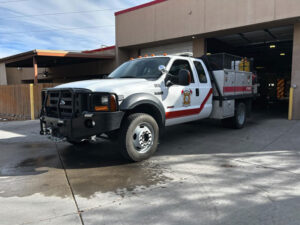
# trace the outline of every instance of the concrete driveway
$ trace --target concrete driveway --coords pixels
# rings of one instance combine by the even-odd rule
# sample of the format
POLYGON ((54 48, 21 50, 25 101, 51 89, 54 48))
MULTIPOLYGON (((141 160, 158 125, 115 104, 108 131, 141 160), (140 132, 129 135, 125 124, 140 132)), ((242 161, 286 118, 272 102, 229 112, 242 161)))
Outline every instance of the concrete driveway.
POLYGON ((288 121, 282 116, 256 114, 248 123, 247 127, 242 130, 223 129, 217 121, 202 121, 168 128, 156 155, 149 160, 141 163, 128 164, 120 157, 114 144, 106 141, 80 148, 64 143, 56 144, 39 135, 39 121, 7 122, 0 122, 0 224, 150 224, 162 224, 245 225, 256 224, 296 225, 300 224, 300 122, 288 121))

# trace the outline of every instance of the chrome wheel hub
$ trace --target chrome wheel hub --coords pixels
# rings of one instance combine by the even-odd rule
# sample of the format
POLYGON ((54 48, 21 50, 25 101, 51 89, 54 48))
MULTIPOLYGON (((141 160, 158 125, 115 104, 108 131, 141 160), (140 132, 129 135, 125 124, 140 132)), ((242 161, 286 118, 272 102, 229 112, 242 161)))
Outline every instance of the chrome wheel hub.
POLYGON ((141 124, 139 124, 135 129, 132 138, 133 144, 136 150, 141 153, 145 153, 151 148, 153 144, 154 134, 153 128, 148 124, 144 123, 141 124))

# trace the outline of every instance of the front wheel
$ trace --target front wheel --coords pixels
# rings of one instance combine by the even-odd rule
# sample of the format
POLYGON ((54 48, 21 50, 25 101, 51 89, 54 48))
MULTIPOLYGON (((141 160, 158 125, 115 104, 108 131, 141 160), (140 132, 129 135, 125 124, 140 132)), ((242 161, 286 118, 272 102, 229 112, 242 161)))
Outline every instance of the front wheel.
POLYGON ((159 128, 157 123, 155 119, 151 116, 147 114, 141 113, 136 113, 128 116, 122 127, 121 132, 121 152, 125 158, 136 162, 141 161, 147 159, 153 155, 157 149, 159 137, 159 128))

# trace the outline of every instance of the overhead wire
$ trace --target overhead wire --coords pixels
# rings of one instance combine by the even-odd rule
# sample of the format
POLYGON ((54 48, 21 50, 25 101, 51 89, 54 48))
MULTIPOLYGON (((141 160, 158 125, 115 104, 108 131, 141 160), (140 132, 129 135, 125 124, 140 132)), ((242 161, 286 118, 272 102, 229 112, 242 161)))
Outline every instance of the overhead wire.
MULTIPOLYGON (((0 18, 2 20, 9 19, 22 18, 26 18, 44 16, 59 15, 76 14, 80 14, 98 12, 108 11, 121 10, 120 8, 113 8, 109 9, 90 10, 80 11, 61 12, 34 14, 30 15, 22 14, 18 16, 13 16, 4 18, 0 18)), ((18 34, 24 34, 33 33, 57 31, 62 30, 75 30, 92 29, 92 28, 96 29, 108 27, 115 27, 115 25, 103 25, 99 26, 89 26, 81 27, 61 28, 57 28, 51 29, 39 30, 11 32, 0 32, 1 35, 18 34)), ((32 1, 30 0, 12 0, 10 1, 0 1, 0 4, 23 2, 28 1, 32 1)))
POLYGON ((0 18, 1 20, 12 19, 18 18, 35 17, 44 16, 59 15, 76 14, 81 14, 88 13, 99 12, 108 11, 121 10, 119 9, 100 9, 98 10, 94 10, 78 11, 63 12, 49 13, 36 14, 28 15, 24 15, 8 17, 0 18))
POLYGON ((10 3, 22 2, 27 1, 32 1, 30 0, 14 0, 10 1, 0 1, 0 5, 2 2, 3 4, 10 3))
POLYGON ((85 29, 98 28, 111 27, 115 27, 115 25, 103 25, 101 26, 87 26, 81 27, 65 28, 60 28, 40 30, 27 31, 15 32, 2 32, 2 33, 0 32, 1 35, 10 34, 24 34, 33 33, 55 31, 64 30, 68 30, 85 29))

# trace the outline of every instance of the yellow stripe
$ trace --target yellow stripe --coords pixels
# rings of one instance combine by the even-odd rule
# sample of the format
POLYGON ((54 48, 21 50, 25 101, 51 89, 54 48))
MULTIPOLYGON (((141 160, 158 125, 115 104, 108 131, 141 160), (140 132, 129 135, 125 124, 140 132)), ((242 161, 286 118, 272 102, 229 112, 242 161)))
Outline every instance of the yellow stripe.
POLYGON ((31 116, 31 120, 34 120, 35 119, 34 110, 34 91, 33 84, 30 84, 30 104, 31 116))
POLYGON ((292 114, 293 108, 293 97, 294 89, 292 86, 290 89, 289 103, 289 107, 288 118, 290 120, 292 120, 293 112, 292 114))

